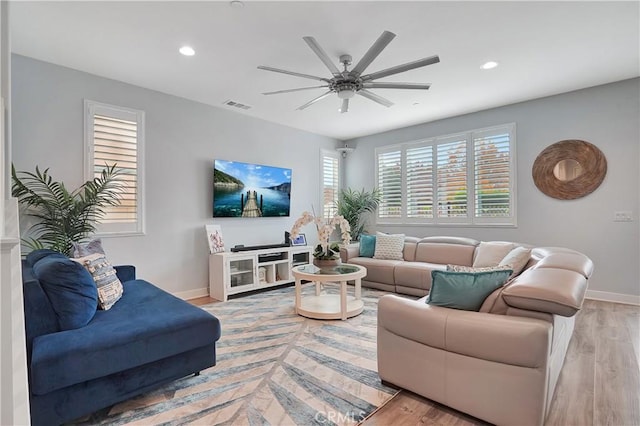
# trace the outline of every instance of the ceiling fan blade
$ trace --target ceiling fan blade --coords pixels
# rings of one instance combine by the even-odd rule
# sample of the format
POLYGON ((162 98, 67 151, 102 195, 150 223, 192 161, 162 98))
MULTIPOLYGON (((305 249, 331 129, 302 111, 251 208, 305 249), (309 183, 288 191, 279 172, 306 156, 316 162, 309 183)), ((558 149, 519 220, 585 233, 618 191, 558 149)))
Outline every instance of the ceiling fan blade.
POLYGON ((327 92, 317 97, 305 104, 297 108, 297 110, 302 110, 323 99, 333 93, 332 91, 327 91, 327 92))
POLYGON ((277 94, 294 92, 312 89, 319 88, 325 88, 330 87, 326 85, 322 85, 320 86, 316 86, 300 88, 283 90, 277 91, 261 93, 264 95, 270 95, 277 94))
POLYGON ((362 75, 362 79, 366 81, 369 80, 373 80, 384 77, 422 67, 440 62, 439 57, 436 55, 431 57, 425 58, 408 63, 396 66, 389 68, 363 76, 362 75))
POLYGON ((355 93, 369 99, 382 105, 386 107, 391 107, 394 103, 390 101, 371 92, 365 89, 362 89, 355 93))
POLYGON ((374 43, 365 54, 358 63, 351 71, 352 74, 359 76, 377 57, 382 51, 393 39, 396 35, 393 33, 385 30, 382 34, 374 43))
POLYGON ((327 54, 317 42, 314 37, 309 36, 305 36, 303 39, 320 59, 335 77, 341 74, 340 71, 327 54))
POLYGON ((377 89, 386 89, 384 88, 393 89, 418 89, 427 90, 430 88, 430 84, 406 83, 394 83, 388 82, 390 83, 378 82, 367 82, 363 83, 362 87, 368 89, 374 88, 377 89))
POLYGON ((260 69, 290 75, 311 79, 327 82, 328 84, 329 80, 329 79, 324 78, 306 74, 294 72, 286 70, 271 67, 265 66, 259 66, 256 68, 260 69))
POLYGON ((339 108, 340 113, 344 113, 348 112, 349 103, 349 99, 343 99, 342 104, 340 110, 339 108))

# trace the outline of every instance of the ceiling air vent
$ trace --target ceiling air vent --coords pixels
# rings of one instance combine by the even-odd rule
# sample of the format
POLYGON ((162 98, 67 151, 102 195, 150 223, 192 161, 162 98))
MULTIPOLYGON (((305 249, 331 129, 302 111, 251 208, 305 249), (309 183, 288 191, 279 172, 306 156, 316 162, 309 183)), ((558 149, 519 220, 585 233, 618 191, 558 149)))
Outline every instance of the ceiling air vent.
POLYGON ((242 109, 245 110, 247 110, 251 108, 252 107, 232 100, 227 100, 223 102, 224 105, 242 109))

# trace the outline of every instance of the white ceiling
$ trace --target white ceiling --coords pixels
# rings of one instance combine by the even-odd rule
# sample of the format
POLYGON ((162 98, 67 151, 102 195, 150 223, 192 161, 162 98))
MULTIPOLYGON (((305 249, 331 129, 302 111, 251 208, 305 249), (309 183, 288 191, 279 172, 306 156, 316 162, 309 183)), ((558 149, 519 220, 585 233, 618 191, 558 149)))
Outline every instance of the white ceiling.
POLYGON ((13 2, 10 6, 12 52, 234 111, 251 116, 343 140, 405 126, 639 76, 640 58, 639 2, 407 2, 386 1, 364 2, 246 2, 242 9, 231 8, 229 2, 98 2, 90 1, 48 2, 13 2), (316 81, 256 69, 259 64, 328 78, 332 75, 301 38, 311 34, 337 63, 339 54, 351 54, 355 64, 385 29, 398 35, 367 69, 368 73, 437 54, 442 62, 377 81, 432 83, 429 91, 385 89, 371 89, 396 104, 389 109, 356 95, 347 114, 340 114, 338 97, 334 94, 300 112, 296 108, 324 92, 325 88, 265 97, 262 92, 318 85, 316 81), (197 51, 194 57, 180 56, 178 48, 187 43, 197 51), (230 99, 253 107, 245 111, 221 105, 230 99), (489 60, 499 61, 500 67, 489 71, 480 70, 480 65, 489 60))

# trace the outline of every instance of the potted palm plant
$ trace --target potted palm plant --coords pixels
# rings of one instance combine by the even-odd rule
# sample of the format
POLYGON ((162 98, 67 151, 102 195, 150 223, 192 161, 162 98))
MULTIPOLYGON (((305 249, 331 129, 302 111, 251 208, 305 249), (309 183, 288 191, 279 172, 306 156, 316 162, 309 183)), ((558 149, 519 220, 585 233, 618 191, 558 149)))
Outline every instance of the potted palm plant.
POLYGON ((125 188, 120 178, 123 172, 114 165, 106 166, 98 176, 86 182, 71 193, 62 182, 54 181, 50 174, 48 168, 42 171, 37 166, 35 172, 17 172, 12 165, 12 195, 16 198, 23 209, 23 214, 35 219, 35 223, 29 227, 26 233, 28 237, 22 239, 24 246, 31 250, 46 248, 67 254, 71 252, 73 242, 79 242, 95 232, 97 224, 105 216, 105 207, 118 205, 125 188))
POLYGON ((350 226, 352 240, 359 241, 360 236, 364 231, 367 224, 367 215, 374 212, 377 208, 380 202, 381 196, 379 190, 374 188, 372 191, 365 191, 364 188, 360 191, 349 188, 345 190, 341 190, 336 204, 337 210, 337 214, 343 216, 350 226))

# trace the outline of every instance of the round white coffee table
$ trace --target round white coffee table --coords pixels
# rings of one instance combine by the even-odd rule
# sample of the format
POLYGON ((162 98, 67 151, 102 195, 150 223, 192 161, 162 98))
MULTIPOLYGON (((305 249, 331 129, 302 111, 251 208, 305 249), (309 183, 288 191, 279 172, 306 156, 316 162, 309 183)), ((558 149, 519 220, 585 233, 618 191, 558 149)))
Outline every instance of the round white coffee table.
POLYGON ((292 267, 292 273, 295 278, 295 308, 298 315, 316 319, 340 319, 345 320, 360 314, 363 310, 364 304, 361 298, 361 279, 367 274, 366 267, 350 264, 342 264, 336 267, 324 268, 319 268, 311 264, 292 267), (320 285, 331 282, 340 283, 340 294, 322 294, 320 285), (302 296, 301 291, 302 280, 315 282, 315 296, 302 296), (347 281, 355 281, 354 296, 347 295, 347 281))

